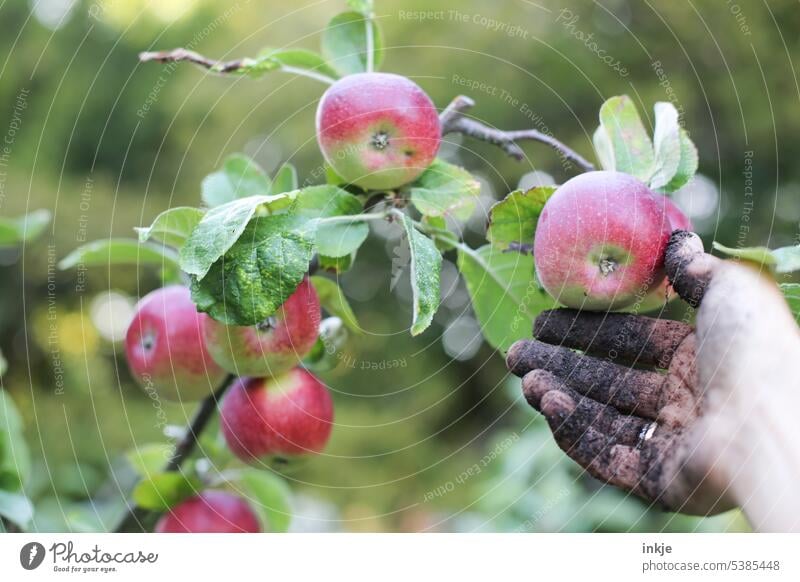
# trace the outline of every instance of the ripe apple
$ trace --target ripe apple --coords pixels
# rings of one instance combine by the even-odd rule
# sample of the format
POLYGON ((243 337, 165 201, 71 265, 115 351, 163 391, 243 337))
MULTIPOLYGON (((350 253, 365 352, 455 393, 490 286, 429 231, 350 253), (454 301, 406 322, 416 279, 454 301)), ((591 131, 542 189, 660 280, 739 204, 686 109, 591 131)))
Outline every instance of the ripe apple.
POLYGON ((273 378, 240 378, 229 390, 223 401, 220 412, 220 423, 224 437, 231 451, 238 457, 247 462, 285 463, 300 456, 321 452, 327 443, 332 429, 333 413, 333 403, 329 391, 313 374, 301 368, 296 368, 283 375, 273 378))
POLYGON ((561 186, 546 203, 539 218, 534 243, 536 273, 541 284, 553 297, 565 306, 593 310, 617 310, 633 304, 644 289, 657 288, 666 277, 663 270, 664 252, 672 229, 663 205, 646 185, 630 175, 616 172, 597 171, 583 174, 571 179, 561 186))
POLYGON ((275 376, 292 368, 313 348, 318 336, 321 316, 318 295, 307 277, 272 317, 255 326, 228 326, 209 317, 204 320, 204 335, 206 344, 212 357, 223 369, 240 376, 275 376))
MULTIPOLYGON (((632 306, 632 311, 646 312, 660 309, 670 301, 674 299, 677 295, 673 290, 667 278, 666 277, 658 287, 649 290, 645 296, 638 303, 632 306)), ((657 195, 657 199, 664 204, 667 217, 670 225, 671 231, 678 230, 682 230, 693 231, 693 226, 690 220, 676 204, 669 197, 657 195)))
POLYGON ((428 95, 414 82, 403 76, 384 73, 361 73, 346 76, 332 85, 324 94, 317 109, 316 122, 319 146, 326 160, 339 176, 348 182, 366 189, 394 189, 413 180, 431 164, 437 154, 441 140, 441 130, 437 110, 428 95))
POLYGON ((178 284, 153 291, 141 299, 136 307, 136 313, 127 331, 125 344, 128 363, 134 377, 144 389, 166 399, 190 401, 202 399, 217 389, 227 374, 209 355, 203 339, 203 322, 210 319, 207 315, 199 313, 191 299, 189 289, 178 284))
POLYGON ((242 499, 236 495, 221 491, 208 490, 178 504, 160 518, 156 525, 155 532, 160 533, 257 533, 261 532, 258 519, 248 504, 242 499))

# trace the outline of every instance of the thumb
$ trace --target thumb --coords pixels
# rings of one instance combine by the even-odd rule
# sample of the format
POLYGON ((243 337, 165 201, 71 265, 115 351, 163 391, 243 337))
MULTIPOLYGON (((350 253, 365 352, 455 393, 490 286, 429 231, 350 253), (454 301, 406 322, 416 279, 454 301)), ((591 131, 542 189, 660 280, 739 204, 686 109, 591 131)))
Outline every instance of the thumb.
POLYGON ((697 234, 683 230, 677 230, 672 233, 665 252, 665 269, 670 283, 681 298, 694 308, 699 306, 714 272, 720 263, 720 260, 704 252, 703 243, 697 234))

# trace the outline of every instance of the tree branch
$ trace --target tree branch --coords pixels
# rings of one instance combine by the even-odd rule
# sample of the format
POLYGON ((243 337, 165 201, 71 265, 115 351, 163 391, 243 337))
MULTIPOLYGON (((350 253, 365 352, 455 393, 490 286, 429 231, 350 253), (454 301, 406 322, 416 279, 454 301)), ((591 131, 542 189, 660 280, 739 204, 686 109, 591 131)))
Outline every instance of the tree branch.
POLYGON ((208 58, 194 51, 183 48, 177 48, 172 50, 152 52, 143 52, 139 54, 139 62, 146 62, 175 63, 183 61, 189 62, 207 70, 221 74, 243 74, 250 73, 259 74, 274 70, 281 70, 285 72, 307 77, 328 84, 333 84, 335 79, 323 73, 310 69, 284 64, 281 60, 268 55, 259 59, 245 58, 226 61, 220 61, 208 58), (271 61, 272 67, 264 67, 264 63, 271 61))
POLYGON ((591 171, 595 169, 594 165, 570 148, 552 136, 534 129, 506 131, 490 127, 472 118, 467 117, 463 113, 475 105, 474 100, 461 94, 451 102, 440 115, 440 121, 443 135, 451 133, 459 133, 497 146, 504 150, 508 155, 520 161, 524 159, 524 153, 517 142, 526 140, 535 141, 545 144, 556 150, 564 158, 580 166, 583 171, 591 171))
POLYGON ((162 63, 169 63, 187 61, 209 70, 220 73, 230 73, 240 70, 246 64, 249 59, 239 59, 228 61, 219 61, 208 58, 196 52, 183 48, 177 48, 172 50, 152 52, 143 52, 139 54, 139 58, 140 62, 149 62, 154 61, 162 63))
MULTIPOLYGON (((182 438, 177 442, 172 455, 162 471, 166 472, 176 472, 195 450, 200 435, 206 427, 216 409, 219 402, 224 394, 237 378, 233 375, 228 375, 220 387, 212 394, 202 401, 196 413, 182 438)), ((142 522, 148 517, 149 511, 132 503, 116 529, 115 532, 125 532, 143 530, 142 522)))

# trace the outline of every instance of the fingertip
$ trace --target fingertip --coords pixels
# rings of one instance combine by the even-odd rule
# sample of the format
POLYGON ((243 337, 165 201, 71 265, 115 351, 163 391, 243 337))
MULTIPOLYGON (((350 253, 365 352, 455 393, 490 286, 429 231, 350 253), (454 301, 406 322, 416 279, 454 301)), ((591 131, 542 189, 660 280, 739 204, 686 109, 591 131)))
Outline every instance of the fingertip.
POLYGON ((700 303, 711 278, 713 268, 717 261, 714 257, 705 253, 702 241, 698 235, 692 232, 683 230, 676 230, 671 234, 665 253, 665 269, 670 283, 681 298, 693 307, 697 307, 700 303))
POLYGON ((506 365, 508 370, 513 374, 520 377, 524 376, 527 371, 522 369, 521 365, 523 360, 522 356, 526 350, 530 340, 517 340, 508 350, 506 357, 506 365))
POLYGON ((522 387, 523 393, 528 403, 535 409, 540 410, 541 401, 543 396, 548 392, 552 390, 559 390, 561 383, 556 376, 544 370, 533 370, 524 376, 522 383, 522 387))
POLYGON ((572 398, 564 392, 556 390, 551 390, 542 395, 540 403, 541 411, 548 421, 554 433, 560 428, 575 409, 576 404, 572 398))

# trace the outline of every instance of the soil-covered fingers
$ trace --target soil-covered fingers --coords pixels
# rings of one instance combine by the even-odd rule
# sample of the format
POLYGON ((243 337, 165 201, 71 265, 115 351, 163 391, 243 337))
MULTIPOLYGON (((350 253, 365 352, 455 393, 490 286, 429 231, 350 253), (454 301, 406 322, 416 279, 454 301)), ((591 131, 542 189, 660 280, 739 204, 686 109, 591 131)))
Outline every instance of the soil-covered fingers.
POLYGON ((571 458, 577 462, 596 478, 609 483, 638 493, 642 477, 642 464, 640 460, 640 451, 632 445, 620 444, 618 439, 602 432, 593 426, 585 426, 577 419, 581 413, 578 403, 568 394, 559 390, 550 390, 543 395, 540 402, 541 411, 546 418, 557 443, 571 458))
POLYGON ((635 446, 642 442, 653 425, 652 421, 620 413, 612 406, 600 403, 571 389, 563 380, 552 374, 543 370, 535 370, 524 376, 522 384, 523 392, 529 404, 542 413, 541 402, 545 395, 553 391, 567 395, 575 404, 572 414, 564 421, 570 425, 570 432, 579 433, 591 428, 613 439, 619 444, 635 446))
POLYGON ((667 368, 674 354, 682 342, 692 331, 692 327, 681 322, 620 313, 585 312, 569 309, 558 309, 542 312, 535 320, 533 334, 537 339, 546 343, 582 350, 587 353, 611 359, 618 362, 667 368))
POLYGON ((577 353, 568 348, 550 345, 536 340, 521 340, 512 345, 507 356, 507 368, 517 376, 522 377, 534 370, 544 370, 564 380, 565 383, 577 392, 604 404, 610 404, 622 412, 653 419, 657 416, 661 391, 666 376, 659 373, 634 369, 618 365, 608 361, 577 353))
POLYGON ((670 283, 681 298, 693 307, 699 306, 714 272, 721 261, 717 258, 705 253, 702 241, 696 234, 688 231, 678 230, 671 235, 665 254, 665 269, 670 283))

